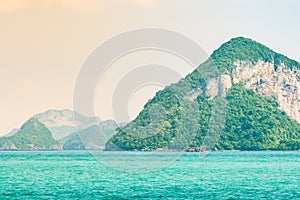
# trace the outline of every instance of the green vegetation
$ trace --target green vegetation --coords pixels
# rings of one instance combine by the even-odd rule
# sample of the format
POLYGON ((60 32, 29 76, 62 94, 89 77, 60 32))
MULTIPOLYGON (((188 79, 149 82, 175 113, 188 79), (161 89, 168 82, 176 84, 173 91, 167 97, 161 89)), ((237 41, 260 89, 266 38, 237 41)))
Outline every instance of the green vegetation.
POLYGON ((227 97, 226 126, 216 146, 219 149, 259 150, 295 150, 300 149, 300 124, 290 118, 283 112, 279 110, 277 102, 273 99, 266 99, 259 96, 251 90, 247 90, 241 85, 236 85, 228 92, 227 97))
POLYGON ((35 118, 31 118, 31 119, 27 121, 15 135, 8 137, 1 137, 0 140, 0 149, 9 150, 40 150, 55 149, 59 149, 57 141, 53 139, 51 132, 37 119, 35 118))
MULTIPOLYGON (((228 92, 226 99, 227 108, 226 109, 226 123, 222 133, 216 145, 217 149, 232 150, 293 150, 300 149, 300 124, 290 118, 283 112, 278 109, 278 105, 274 100, 262 98, 251 90, 247 90, 241 85, 234 85, 228 92)), ((189 118, 184 118, 184 125, 180 119, 180 115, 183 111, 177 105, 174 100, 174 104, 168 104, 171 101, 164 101, 169 106, 165 108, 166 120, 158 126, 149 126, 150 121, 147 106, 135 120, 123 129, 120 129, 118 133, 113 137, 107 145, 108 149, 115 149, 131 150, 154 149, 167 147, 169 149, 183 149, 189 146, 206 148, 202 144, 204 139, 208 132, 210 116, 213 101, 209 101, 205 96, 201 95, 197 98, 199 109, 199 116, 188 115, 189 118), (148 127, 141 131, 140 126, 148 127)), ((192 109, 192 106, 186 106, 184 109, 192 109)), ((190 110, 184 113, 192 112, 190 110)), ((162 95, 161 91, 158 96, 162 95)))
POLYGON ((76 150, 97 149, 103 149, 108 139, 112 137, 115 133, 115 129, 118 125, 113 121, 104 121, 106 122, 102 122, 98 125, 93 126, 88 128, 72 134, 60 140, 61 145, 63 142, 63 149, 66 150, 76 150))
MULTIPOLYGON (((163 90, 156 93, 155 97, 148 102, 135 120, 128 124, 123 128, 119 128, 117 133, 106 143, 106 150, 151 150, 160 148, 177 149, 184 149, 188 147, 201 147, 208 148, 203 143, 209 129, 210 123, 211 113, 213 106, 218 100, 210 101, 205 94, 206 82, 207 78, 212 78, 225 73, 230 75, 234 61, 241 60, 254 63, 260 60, 274 63, 275 67, 282 63, 291 68, 295 67, 300 69, 300 64, 252 40, 240 37, 231 40, 223 45, 211 55, 211 57, 197 69, 186 77, 178 82, 167 87, 163 90), (196 93, 197 97, 193 99, 191 96, 196 93), (215 68, 219 70, 210 70, 215 68)), ((300 149, 300 124, 290 118, 283 112, 279 110, 275 99, 269 99, 261 97, 252 91, 245 89, 243 85, 238 84, 233 86, 227 93, 226 102, 226 123, 219 139, 216 144, 216 148, 227 150, 293 150, 300 149)))
POLYGON ((269 48, 259 43, 247 38, 241 37, 237 37, 239 38, 234 38, 227 42, 223 44, 220 48, 213 52, 213 53, 210 57, 219 68, 223 72, 232 72, 231 66, 232 67, 234 61, 240 60, 255 63, 260 60, 267 62, 274 63, 276 69, 280 63, 283 63, 291 69, 294 67, 300 70, 300 65, 298 62, 294 61, 283 55, 275 52, 269 48))

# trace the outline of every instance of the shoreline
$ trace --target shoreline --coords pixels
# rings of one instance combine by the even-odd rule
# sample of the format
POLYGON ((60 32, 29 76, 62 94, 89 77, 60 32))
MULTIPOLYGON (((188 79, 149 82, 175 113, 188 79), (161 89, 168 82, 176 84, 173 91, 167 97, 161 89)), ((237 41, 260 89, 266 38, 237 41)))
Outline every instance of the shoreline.
POLYGON ((187 153, 219 153, 217 152, 224 153, 247 152, 300 152, 300 148, 299 150, 223 150, 213 151, 215 150, 209 151, 195 151, 175 150, 153 151, 131 151, 113 150, 109 151, 111 150, 85 149, 87 150, 0 150, 0 152, 74 152, 85 151, 104 152, 127 152, 144 153, 148 152, 155 153, 169 153, 173 152, 174 153, 178 152, 187 153))

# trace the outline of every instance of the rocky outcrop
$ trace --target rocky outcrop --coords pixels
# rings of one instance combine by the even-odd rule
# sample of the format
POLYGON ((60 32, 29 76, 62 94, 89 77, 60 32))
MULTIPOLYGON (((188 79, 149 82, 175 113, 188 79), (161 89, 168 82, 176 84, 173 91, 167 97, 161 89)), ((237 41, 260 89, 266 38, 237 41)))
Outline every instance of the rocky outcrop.
POLYGON ((283 64, 278 65, 280 66, 275 67, 273 63, 266 62, 260 61, 255 64, 243 61, 238 61, 234 63, 232 74, 232 79, 233 83, 242 82, 247 89, 251 89, 259 95, 265 97, 275 97, 279 105, 279 109, 285 112, 289 116, 294 119, 300 122, 300 94, 298 90, 300 87, 300 70, 296 68, 291 69, 283 64))
POLYGON ((208 80, 206 88, 205 93, 209 100, 211 100, 215 98, 217 96, 221 97, 225 97, 227 89, 231 88, 232 86, 231 77, 228 75, 224 74, 217 78, 212 78, 208 80))
MULTIPOLYGON (((255 64, 244 61, 236 61, 232 67, 232 76, 224 74, 217 78, 212 78, 208 80, 205 90, 205 94, 208 99, 211 100, 218 96, 225 97, 227 89, 231 88, 233 84, 242 82, 246 89, 250 89, 262 97, 273 98, 277 100, 280 110, 284 111, 288 116, 297 121, 300 122, 300 70, 296 68, 290 68, 281 63, 281 64, 275 67, 274 63, 266 62, 260 60, 255 64)), ((201 91, 194 91, 186 98, 192 101, 196 99, 199 94, 204 93, 201 91)))

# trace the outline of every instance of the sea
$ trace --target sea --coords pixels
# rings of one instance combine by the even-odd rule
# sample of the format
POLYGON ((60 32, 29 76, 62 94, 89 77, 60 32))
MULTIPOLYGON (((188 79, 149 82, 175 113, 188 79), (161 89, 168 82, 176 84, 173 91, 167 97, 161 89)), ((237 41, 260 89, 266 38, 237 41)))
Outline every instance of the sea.
POLYGON ((278 152, 269 151, 247 152, 202 152, 196 153, 174 152, 121 152, 87 151, 1 151, 0 155, 0 199, 112 199, 277 199, 300 199, 300 152, 278 152))

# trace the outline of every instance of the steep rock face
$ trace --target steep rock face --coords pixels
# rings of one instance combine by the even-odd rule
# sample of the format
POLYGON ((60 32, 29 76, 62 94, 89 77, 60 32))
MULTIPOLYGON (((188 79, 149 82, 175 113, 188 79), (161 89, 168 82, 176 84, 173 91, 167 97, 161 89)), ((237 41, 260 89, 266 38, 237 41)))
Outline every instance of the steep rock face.
POLYGON ((274 63, 265 62, 261 60, 254 65, 248 62, 243 61, 239 61, 235 62, 233 68, 232 72, 233 82, 235 83, 242 82, 245 88, 253 90, 254 92, 263 97, 275 97, 279 105, 279 109, 285 112, 289 116, 294 119, 300 122, 300 93, 297 88, 300 88, 300 70, 296 68, 290 68, 281 63, 278 67, 275 68, 274 63))
MULTIPOLYGON (((225 97, 226 95, 226 91, 232 87, 232 83, 231 78, 229 75, 223 74, 225 75, 222 75, 218 78, 212 78, 207 81, 207 85, 205 89, 205 93, 209 100, 211 100, 215 98, 216 96, 225 97)), ((197 96, 201 94, 203 93, 198 93, 196 94, 197 96)))

